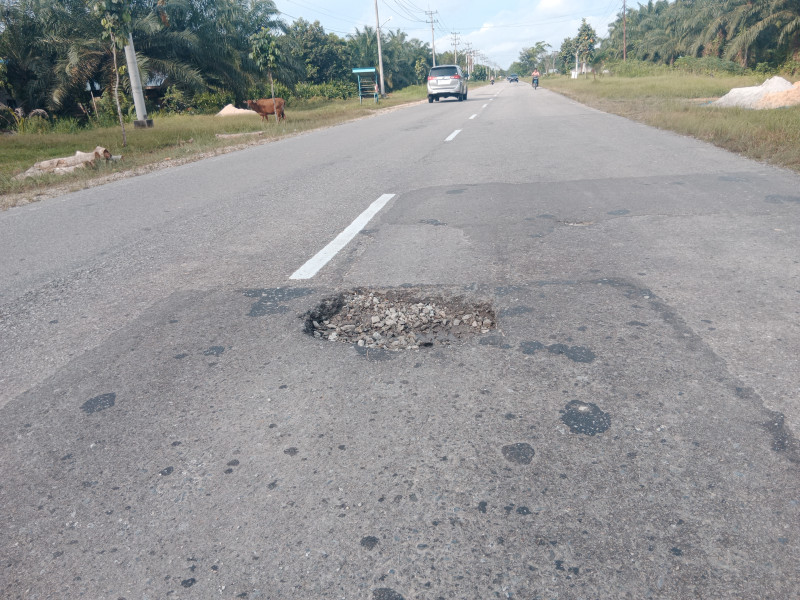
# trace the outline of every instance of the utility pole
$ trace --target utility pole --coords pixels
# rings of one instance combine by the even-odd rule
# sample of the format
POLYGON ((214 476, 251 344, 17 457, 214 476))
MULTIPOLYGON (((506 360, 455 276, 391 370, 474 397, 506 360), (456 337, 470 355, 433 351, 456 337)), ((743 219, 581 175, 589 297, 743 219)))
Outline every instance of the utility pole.
POLYGON ((153 121, 147 118, 146 106, 145 105, 142 85, 135 52, 132 35, 129 32, 127 42, 124 48, 130 81, 135 110, 137 119, 134 123, 134 127, 139 128, 153 127, 153 121))
POLYGON ((385 97, 384 77, 381 42, 381 32, 378 11, 378 1, 374 1, 376 16, 376 30, 378 51, 380 86, 380 93, 381 97, 385 97))
POLYGON ((466 66, 467 76, 469 77, 471 71, 472 47, 471 49, 472 44, 469 42, 465 42, 465 52, 466 66))
POLYGON ((459 32, 450 32, 453 37, 454 59, 454 64, 458 65, 457 57, 457 53, 458 41, 459 32))
POLYGON ((435 39, 434 30, 434 25, 435 19, 434 21, 433 15, 438 14, 438 11, 425 11, 427 16, 430 20, 431 25, 432 43, 432 66, 435 67, 436 65, 435 39))
POLYGON ((623 0, 623 61, 626 61, 627 55, 626 29, 626 0, 623 0))

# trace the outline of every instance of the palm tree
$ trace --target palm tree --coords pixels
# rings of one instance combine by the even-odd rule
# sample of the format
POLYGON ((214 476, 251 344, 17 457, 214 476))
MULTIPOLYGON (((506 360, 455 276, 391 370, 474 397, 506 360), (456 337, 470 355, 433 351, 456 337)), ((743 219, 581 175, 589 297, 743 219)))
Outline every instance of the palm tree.
POLYGON ((776 46, 782 46, 786 51, 789 58, 797 60, 800 53, 800 0, 772 0, 769 9, 765 11, 766 15, 762 22, 762 28, 774 27, 777 32, 776 46))
POLYGON ((361 32, 357 27, 354 34, 348 35, 348 49, 353 61, 353 65, 357 67, 373 67, 377 68, 378 62, 376 30, 366 25, 361 32))

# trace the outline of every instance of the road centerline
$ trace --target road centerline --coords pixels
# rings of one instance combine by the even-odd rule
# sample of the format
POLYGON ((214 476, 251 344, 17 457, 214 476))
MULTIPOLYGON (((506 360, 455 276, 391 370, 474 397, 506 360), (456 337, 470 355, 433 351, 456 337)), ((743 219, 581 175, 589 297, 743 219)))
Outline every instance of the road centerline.
POLYGON ((457 129, 447 137, 444 141, 447 142, 451 141, 462 131, 461 129, 457 129))
POLYGON ((346 228, 313 257, 291 275, 289 279, 310 279, 353 239, 358 232, 362 230, 371 219, 393 198, 396 194, 383 194, 365 210, 346 228))

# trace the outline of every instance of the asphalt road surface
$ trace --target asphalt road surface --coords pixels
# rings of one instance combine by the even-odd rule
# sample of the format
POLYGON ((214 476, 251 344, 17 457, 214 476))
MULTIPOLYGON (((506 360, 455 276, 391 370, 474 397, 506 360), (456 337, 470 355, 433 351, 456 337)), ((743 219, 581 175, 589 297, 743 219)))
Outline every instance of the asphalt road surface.
POLYGON ((583 107, 540 87, 501 83, 470 91, 468 101, 426 102, 348 124, 63 196, 0 213, 0 596, 4 599, 481 599, 791 599, 800 597, 800 449, 797 442, 800 338, 800 176, 725 153, 706 144, 583 107), (497 326, 454 343, 393 352, 373 350, 306 335, 302 316, 327 298, 352 289, 401 290, 426 300, 492 304, 497 326))

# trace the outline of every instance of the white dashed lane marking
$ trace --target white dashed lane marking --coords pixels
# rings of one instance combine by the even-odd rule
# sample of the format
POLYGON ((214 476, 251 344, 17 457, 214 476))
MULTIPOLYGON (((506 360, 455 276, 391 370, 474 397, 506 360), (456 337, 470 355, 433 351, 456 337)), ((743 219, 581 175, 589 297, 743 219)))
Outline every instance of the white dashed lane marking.
POLYGON ((345 229, 327 245, 290 276, 290 279, 310 279, 350 242, 386 204, 396 194, 384 194, 376 200, 345 229))

